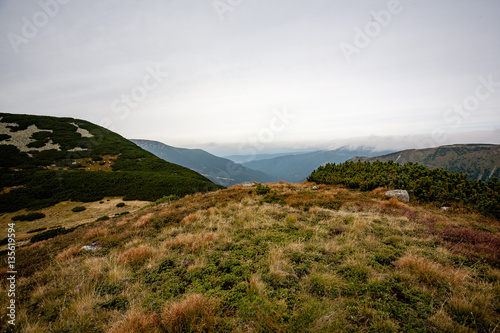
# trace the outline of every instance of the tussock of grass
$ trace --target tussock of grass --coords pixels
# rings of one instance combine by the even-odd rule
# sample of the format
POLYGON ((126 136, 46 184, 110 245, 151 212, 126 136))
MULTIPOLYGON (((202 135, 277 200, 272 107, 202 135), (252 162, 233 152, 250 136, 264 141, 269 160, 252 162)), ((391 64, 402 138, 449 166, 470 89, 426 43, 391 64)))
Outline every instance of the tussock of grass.
POLYGON ((147 214, 146 214, 137 219, 137 220, 134 224, 133 223, 134 227, 139 228, 143 227, 149 223, 152 219, 154 215, 154 213, 149 213, 147 214))
POLYGON ((143 263, 150 258, 154 256, 155 250, 149 246, 144 244, 142 244, 135 248, 132 248, 121 253, 118 257, 118 262, 123 264, 134 265, 138 265, 143 263))
POLYGON ((74 245, 67 248, 55 256, 56 261, 61 262, 65 261, 71 258, 80 252, 80 250, 81 246, 77 245, 74 245))
POLYGON ((455 289, 464 285, 470 277, 467 273, 455 268, 448 267, 444 267, 440 264, 424 258, 417 257, 412 255, 407 255, 400 258, 395 264, 396 266, 406 270, 421 282, 431 287, 439 288, 440 287, 447 287, 451 289, 455 289))
POLYGON ((214 299, 198 294, 193 294, 180 301, 168 304, 163 311, 162 316, 162 321, 167 332, 213 332, 216 325, 216 316, 218 308, 218 302, 214 299))
POLYGON ((109 231, 108 228, 102 226, 98 226, 98 227, 88 230, 84 236, 84 239, 87 240, 92 239, 98 236, 103 236, 107 235, 109 231))
POLYGON ((164 242, 164 247, 177 248, 181 248, 187 251, 195 251, 201 248, 205 247, 218 238, 218 234, 213 232, 209 232, 204 234, 190 234, 192 233, 185 234, 181 234, 175 237, 174 239, 164 242))
POLYGON ((152 333, 160 333, 161 331, 159 327, 159 316, 154 313, 147 313, 135 311, 130 311, 125 315, 123 319, 115 323, 106 333, 141 333, 145 332, 152 333))

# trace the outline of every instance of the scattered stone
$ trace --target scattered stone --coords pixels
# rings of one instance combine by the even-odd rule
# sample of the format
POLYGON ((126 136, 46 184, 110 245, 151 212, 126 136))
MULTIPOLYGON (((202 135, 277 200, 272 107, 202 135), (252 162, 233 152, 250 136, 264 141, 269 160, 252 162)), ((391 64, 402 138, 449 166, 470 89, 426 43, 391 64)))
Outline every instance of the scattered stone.
POLYGON ((86 251, 97 251, 102 249, 102 247, 95 242, 92 243, 88 245, 86 245, 81 248, 81 250, 86 251))
POLYGON ((385 195, 389 197, 394 197, 400 200, 405 202, 409 202, 410 198, 408 192, 405 190, 391 190, 386 192, 385 191, 385 195))
POLYGON ((252 187, 256 185, 254 182, 245 182, 241 184, 243 187, 252 187))

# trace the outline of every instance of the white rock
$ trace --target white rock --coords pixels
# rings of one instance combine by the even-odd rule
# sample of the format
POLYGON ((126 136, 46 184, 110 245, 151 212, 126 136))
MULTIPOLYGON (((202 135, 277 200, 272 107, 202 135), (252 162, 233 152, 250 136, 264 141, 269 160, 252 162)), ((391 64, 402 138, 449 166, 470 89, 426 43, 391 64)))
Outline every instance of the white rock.
POLYGON ((395 197, 400 200, 405 202, 409 202, 410 198, 408 192, 405 190, 391 190, 386 192, 385 191, 385 195, 389 197, 395 197))
POLYGON ((92 244, 86 245, 81 248, 81 250, 86 251, 96 251, 102 249, 102 247, 96 243, 94 241, 92 244))

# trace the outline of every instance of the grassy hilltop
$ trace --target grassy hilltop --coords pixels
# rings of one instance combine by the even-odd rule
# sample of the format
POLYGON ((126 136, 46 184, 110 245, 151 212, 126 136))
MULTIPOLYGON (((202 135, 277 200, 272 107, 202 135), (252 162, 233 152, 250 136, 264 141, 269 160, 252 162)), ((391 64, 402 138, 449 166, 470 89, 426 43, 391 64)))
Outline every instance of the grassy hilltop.
POLYGON ((200 191, 214 190, 220 188, 205 177, 189 169, 162 160, 115 133, 86 121, 70 118, 60 118, 44 116, 20 115, 0 113, 0 212, 13 212, 23 208, 34 209, 50 206, 62 201, 68 200, 89 202, 99 200, 106 196, 122 196, 129 200, 144 200, 153 201, 166 195, 183 195, 200 191))
MULTIPOLYGON (((500 223, 495 219, 463 211, 459 208, 442 211, 430 204, 404 203, 383 197, 384 188, 361 192, 334 185, 321 185, 315 190, 312 183, 296 184, 270 184, 259 189, 236 186, 214 192, 190 195, 179 200, 146 208, 136 213, 92 223, 51 239, 17 249, 18 291, 18 331, 23 332, 494 332, 500 324, 500 223), (96 251, 84 251, 82 247, 91 244, 99 246, 96 251)), ((5 318, 6 300, 2 299, 0 313, 5 318)), ((0 292, 5 293, 6 283, 3 277, 0 292)))

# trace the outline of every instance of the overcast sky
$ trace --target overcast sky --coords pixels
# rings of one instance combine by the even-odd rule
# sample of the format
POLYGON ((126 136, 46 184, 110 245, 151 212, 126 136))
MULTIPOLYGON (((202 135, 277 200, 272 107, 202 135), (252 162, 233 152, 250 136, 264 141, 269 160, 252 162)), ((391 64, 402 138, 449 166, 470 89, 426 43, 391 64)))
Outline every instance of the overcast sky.
POLYGON ((107 127, 128 138, 157 140, 174 146, 203 148, 220 155, 244 153, 253 146, 259 152, 337 147, 347 143, 386 149, 416 148, 462 142, 500 143, 500 1, 496 0, 376 0, 188 0, 39 0, 0 0, 0 112, 66 116, 84 119, 107 127))

